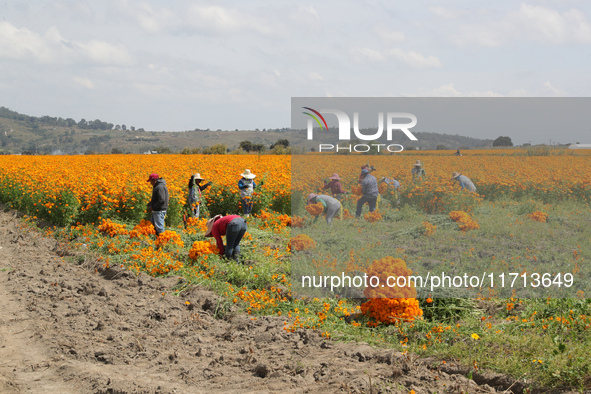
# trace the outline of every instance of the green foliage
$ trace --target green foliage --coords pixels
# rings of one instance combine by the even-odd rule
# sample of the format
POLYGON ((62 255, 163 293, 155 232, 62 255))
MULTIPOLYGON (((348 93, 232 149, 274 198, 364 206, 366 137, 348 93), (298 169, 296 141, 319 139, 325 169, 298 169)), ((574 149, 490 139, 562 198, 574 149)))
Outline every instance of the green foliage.
POLYGON ((225 144, 217 144, 210 147, 204 148, 201 153, 204 154, 219 154, 219 155, 228 153, 227 152, 227 145, 225 144))
POLYGON ((180 225, 183 221, 184 201, 174 198, 169 198, 169 205, 167 210, 165 222, 166 226, 176 226, 180 225))
POLYGON ((528 156, 549 156, 550 154, 550 149, 546 146, 540 146, 542 147, 528 148, 526 152, 528 156))
POLYGON ((250 141, 241 141, 239 144, 239 148, 247 152, 249 152, 253 150, 253 143, 250 141))
POLYGON ((501 136, 499 137, 493 141, 493 147, 512 147, 513 145, 511 138, 507 136, 501 136))
POLYGON ((186 154, 184 155, 191 154, 199 154, 201 150, 202 149, 198 147, 194 148, 190 148, 186 147, 179 153, 182 154, 186 154))
POLYGON ((207 206, 211 216, 214 216, 218 214, 226 215, 227 214, 235 214, 239 212, 240 194, 237 185, 235 190, 233 190, 216 185, 212 185, 210 188, 209 193, 204 194, 203 197, 207 206))
POLYGON ((466 212, 470 212, 480 203, 481 199, 479 195, 475 193, 464 191, 454 194, 448 193, 444 191, 439 191, 431 189, 418 193, 412 192, 414 186, 410 185, 400 193, 400 200, 402 205, 412 205, 430 214, 443 213, 448 213, 452 211, 461 210, 466 212))

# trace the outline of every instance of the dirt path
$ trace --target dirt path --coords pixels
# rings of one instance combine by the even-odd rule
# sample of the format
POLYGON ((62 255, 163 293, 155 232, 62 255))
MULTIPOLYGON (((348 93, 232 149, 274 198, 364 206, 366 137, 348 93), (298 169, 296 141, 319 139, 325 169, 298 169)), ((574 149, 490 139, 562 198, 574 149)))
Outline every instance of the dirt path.
POLYGON ((284 332, 284 319, 277 317, 252 319, 248 315, 230 311, 223 319, 213 318, 218 300, 214 293, 195 288, 177 297, 169 295, 177 278, 155 279, 145 275, 136 276, 126 270, 102 269, 101 264, 79 255, 76 264, 59 257, 69 252, 54 240, 22 228, 14 213, 0 212, 0 393, 158 393, 273 392, 394 392, 407 393, 414 389, 417 394, 437 392, 496 392, 490 386, 522 392, 522 386, 501 375, 476 375, 472 381, 464 377, 466 370, 432 360, 423 360, 389 350, 374 349, 365 344, 344 344, 326 340, 316 331, 284 332))

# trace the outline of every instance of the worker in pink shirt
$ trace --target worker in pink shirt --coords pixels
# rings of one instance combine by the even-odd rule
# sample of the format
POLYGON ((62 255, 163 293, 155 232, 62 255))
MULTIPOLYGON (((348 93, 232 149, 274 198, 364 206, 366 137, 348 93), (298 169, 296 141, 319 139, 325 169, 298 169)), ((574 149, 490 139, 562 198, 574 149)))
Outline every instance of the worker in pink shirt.
POLYGON ((237 260, 240 256, 240 242, 247 229, 246 221, 240 216, 236 215, 229 215, 225 216, 217 215, 207 221, 207 230, 204 237, 214 237, 216 240, 217 247, 220 252, 220 255, 237 260), (226 238, 226 245, 224 246, 222 238, 225 234, 226 238))
POLYGON ((324 185, 323 189, 330 189, 331 191, 332 196, 338 200, 341 200, 346 191, 344 191, 340 182, 341 179, 337 173, 334 173, 330 178, 329 182, 324 181, 324 185))

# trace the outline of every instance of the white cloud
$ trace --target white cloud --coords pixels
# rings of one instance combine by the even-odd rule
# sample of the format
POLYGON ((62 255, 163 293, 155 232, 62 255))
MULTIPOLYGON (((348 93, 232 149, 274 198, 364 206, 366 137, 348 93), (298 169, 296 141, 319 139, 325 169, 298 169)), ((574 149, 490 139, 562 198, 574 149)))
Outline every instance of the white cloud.
MULTIPOLYGON (((144 3, 136 3, 128 8, 128 12, 134 17, 135 17, 142 28, 151 33, 158 33, 167 28, 175 19, 174 14, 167 9, 163 8, 156 10, 150 4, 144 3)), ((129 5, 125 1, 124 6, 129 5)))
POLYGON ((94 84, 90 79, 81 77, 74 77, 73 80, 75 82, 86 88, 91 89, 95 88, 94 87, 94 84))
POLYGON ((454 83, 447 83, 430 90, 422 90, 416 93, 404 93, 401 95, 408 97, 563 97, 569 94, 565 91, 554 87, 550 82, 546 81, 537 88, 530 90, 524 88, 514 89, 505 94, 490 90, 462 92, 456 88, 454 83))
POLYGON ((417 93, 412 93, 410 94, 404 93, 403 96, 410 97, 504 97, 504 95, 494 92, 490 90, 486 91, 473 91, 464 93, 456 89, 453 83, 449 83, 440 86, 431 90, 424 90, 417 93))
POLYGON ((315 72, 312 72, 308 73, 308 78, 312 81, 324 81, 324 79, 319 73, 315 72))
POLYGON ((289 20, 297 26, 301 28, 317 30, 322 27, 322 22, 318 13, 315 7, 311 5, 299 5, 296 9, 288 13, 289 20))
POLYGON ((126 65, 131 63, 131 58, 126 49, 121 45, 114 45, 103 41, 94 40, 84 43, 74 43, 80 50, 81 54, 97 63, 107 65, 126 65))
MULTIPOLYGON (((141 28, 153 34, 167 32, 198 32, 208 35, 223 35, 246 31, 253 31, 268 36, 277 33, 276 22, 270 22, 270 18, 265 18, 243 10, 221 6, 216 4, 206 4, 202 2, 185 7, 180 7, 172 9, 168 6, 162 6, 157 8, 146 2, 123 1, 118 6, 121 11, 136 20, 141 28)), ((312 8, 307 10, 316 12, 312 8)))
MULTIPOLYGON (((8 22, 0 22, 0 58, 19 59, 32 58, 39 62, 44 63, 50 62, 54 57, 52 50, 45 38, 34 32, 26 28, 18 28, 8 22)), ((53 28, 50 35, 53 39, 55 32, 53 28)))
POLYGON ((544 43, 560 44, 569 43, 591 43, 591 26, 588 22, 585 13, 574 9, 562 12, 541 6, 526 4, 521 4, 518 10, 508 13, 499 20, 488 22, 461 26, 453 39, 459 46, 476 45, 494 47, 503 45, 516 40, 525 41, 536 41, 544 43))
POLYGON ((445 19, 453 19, 457 18, 460 14, 458 11, 447 9, 443 7, 439 6, 435 6, 437 7, 429 7, 429 11, 430 11, 436 15, 445 19))
POLYGON ((363 63, 368 62, 380 62, 385 60, 386 58, 382 53, 373 49, 356 47, 351 49, 351 54, 355 61, 363 63))
POLYGON ((401 62, 413 68, 421 69, 428 68, 437 68, 442 67, 442 64, 438 57, 434 56, 425 56, 417 52, 411 51, 405 51, 401 49, 392 49, 387 51, 387 54, 395 58, 401 62))
POLYGON ((201 29, 205 28, 210 31, 212 30, 221 33, 231 33, 243 30, 251 30, 266 35, 274 34, 274 30, 267 21, 252 14, 240 10, 230 9, 215 5, 193 5, 188 11, 188 25, 201 29))
POLYGON ((406 38, 404 32, 392 30, 384 27, 376 27, 372 30, 378 35, 379 38, 387 44, 404 42, 406 38))
POLYGON ((523 32, 527 37, 533 40, 541 40, 555 43, 574 42, 591 42, 591 27, 587 21, 585 15, 581 12, 574 9, 560 13, 558 11, 534 5, 522 4, 519 11, 510 16, 516 26, 522 26, 523 32))
POLYGON ((414 51, 406 51, 398 48, 385 50, 381 52, 376 49, 355 47, 351 49, 351 54, 355 61, 359 63, 365 63, 384 62, 391 58, 395 59, 399 62, 415 69, 436 68, 442 67, 441 61, 435 56, 426 56, 414 51))
POLYGON ((54 26, 50 27, 43 36, 36 33, 24 27, 18 28, 7 22, 0 22, 0 58, 19 59, 24 60, 31 59, 42 64, 67 64, 90 61, 103 65, 122 65, 132 63, 131 57, 123 45, 114 45, 104 41, 94 40, 86 42, 70 41, 64 39, 58 29, 54 26))
POLYGON ((541 92, 546 93, 543 95, 548 96, 567 96, 567 92, 563 90, 553 87, 549 81, 547 81, 542 84, 541 92))

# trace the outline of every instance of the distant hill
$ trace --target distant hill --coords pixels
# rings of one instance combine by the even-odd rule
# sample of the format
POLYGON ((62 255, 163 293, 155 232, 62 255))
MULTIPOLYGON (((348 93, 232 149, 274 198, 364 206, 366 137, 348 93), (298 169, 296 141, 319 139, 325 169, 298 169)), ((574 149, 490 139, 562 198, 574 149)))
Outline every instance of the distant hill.
MULTIPOLYGON (((388 141, 383 138, 374 142, 389 144, 395 143, 403 145, 405 149, 436 150, 436 149, 447 150, 482 148, 491 147, 494 140, 486 140, 456 135, 443 134, 430 132, 413 132, 418 141, 410 141, 401 131, 397 131, 398 135, 393 134, 393 141, 388 141)), ((306 141, 306 130, 294 130, 291 134, 291 140, 297 140, 300 144, 309 148, 316 147, 321 143, 335 144, 334 136, 338 134, 338 130, 334 128, 329 128, 329 132, 321 132, 319 129, 314 131, 314 141, 306 141)), ((377 130, 363 129, 359 131, 363 134, 370 135, 377 130)), ((361 143, 367 143, 357 140, 353 140, 352 144, 361 143)), ((346 145, 343 140, 338 146, 342 146, 346 145)), ((386 133, 383 133, 384 137, 386 133)))
MULTIPOLYGON (((304 130, 291 133, 289 128, 270 130, 240 130, 228 131, 196 130, 177 132, 155 131, 146 131, 142 128, 128 127, 98 120, 89 121, 82 119, 78 122, 73 119, 47 116, 39 117, 24 115, 4 107, 0 107, 0 153, 50 154, 119 153, 141 153, 152 151, 179 153, 184 149, 205 148, 224 143, 230 151, 237 149, 242 141, 249 141, 255 144, 261 144, 268 148, 280 139, 289 139, 292 146, 312 148, 319 142, 306 141, 304 130)), ((407 148, 411 146, 422 149, 463 149, 487 147, 492 146, 492 140, 483 140, 455 135, 417 132, 418 142, 410 143, 406 139, 403 145, 407 148)))

